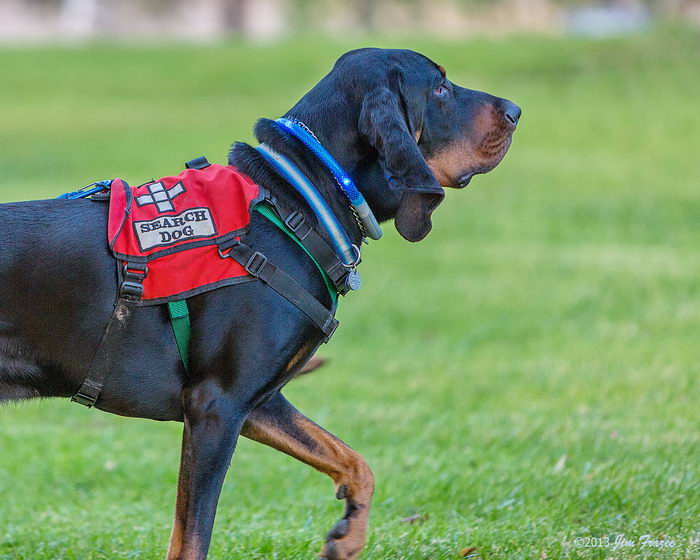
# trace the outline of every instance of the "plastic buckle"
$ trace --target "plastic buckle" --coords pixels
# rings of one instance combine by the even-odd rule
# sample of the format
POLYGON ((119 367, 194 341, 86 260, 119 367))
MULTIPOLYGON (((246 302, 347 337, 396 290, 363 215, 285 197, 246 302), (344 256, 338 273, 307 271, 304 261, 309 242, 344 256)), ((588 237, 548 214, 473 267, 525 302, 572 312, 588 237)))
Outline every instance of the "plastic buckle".
POLYGON ((294 211, 286 218, 284 222, 289 228, 292 232, 296 232, 301 225, 305 222, 305 218, 303 214, 298 211, 294 211))
POLYGON ((139 300, 143 294, 143 281, 147 275, 147 265, 135 265, 132 263, 127 263, 124 267, 124 280, 120 287, 119 293, 120 297, 133 301, 134 300, 139 300))
POLYGON ((231 254, 231 250, 236 247, 241 245, 241 242, 239 238, 233 238, 235 239, 217 245, 217 249, 219 257, 223 259, 226 258, 232 258, 231 254), (224 251, 229 251, 225 253, 224 251))
POLYGON ((330 325, 327 324, 326 328, 324 328, 324 335, 322 339, 323 343, 327 343, 331 338, 337 329, 340 323, 337 319, 333 318, 333 320, 329 321, 330 325))
POLYGON ((89 408, 93 407, 97 400, 101 392, 102 386, 89 380, 85 380, 76 394, 71 397, 71 401, 80 404, 89 408))
POLYGON ((251 256, 244 267, 247 272, 253 276, 257 277, 263 267, 264 267, 268 260, 262 253, 256 251, 251 256))
POLYGON ((71 401, 89 408, 94 407, 95 401, 90 397, 81 393, 77 393, 71 397, 71 401))
POLYGON ((129 300, 138 300, 142 297, 143 293, 143 285, 137 282, 124 281, 120 289, 120 297, 129 300))

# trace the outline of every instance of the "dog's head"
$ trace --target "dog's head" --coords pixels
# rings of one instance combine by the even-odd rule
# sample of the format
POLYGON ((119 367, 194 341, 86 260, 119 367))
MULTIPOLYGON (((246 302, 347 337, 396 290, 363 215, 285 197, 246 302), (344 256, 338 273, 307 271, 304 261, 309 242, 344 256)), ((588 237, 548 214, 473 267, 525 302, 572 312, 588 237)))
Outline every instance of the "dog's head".
POLYGON ((408 241, 422 240, 431 229, 431 214, 444 197, 443 187, 461 188, 467 185, 474 175, 490 171, 501 161, 508 149, 522 111, 512 102, 481 92, 460 87, 448 80, 444 69, 423 55, 407 50, 366 48, 348 52, 339 58, 331 72, 286 114, 307 122, 331 151, 356 179, 359 187, 380 219, 394 218, 397 230, 408 241))

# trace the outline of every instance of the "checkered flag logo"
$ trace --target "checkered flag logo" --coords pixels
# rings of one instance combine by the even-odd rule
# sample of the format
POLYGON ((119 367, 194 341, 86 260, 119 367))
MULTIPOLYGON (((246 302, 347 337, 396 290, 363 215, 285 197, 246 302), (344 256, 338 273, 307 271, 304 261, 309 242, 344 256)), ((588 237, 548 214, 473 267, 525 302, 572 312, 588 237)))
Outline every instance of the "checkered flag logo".
POLYGON ((174 211, 175 209, 171 201, 179 195, 186 191, 181 182, 176 183, 173 187, 167 190, 161 182, 157 182, 147 186, 151 194, 146 194, 136 197, 137 206, 143 206, 151 204, 155 204, 160 212, 174 211))

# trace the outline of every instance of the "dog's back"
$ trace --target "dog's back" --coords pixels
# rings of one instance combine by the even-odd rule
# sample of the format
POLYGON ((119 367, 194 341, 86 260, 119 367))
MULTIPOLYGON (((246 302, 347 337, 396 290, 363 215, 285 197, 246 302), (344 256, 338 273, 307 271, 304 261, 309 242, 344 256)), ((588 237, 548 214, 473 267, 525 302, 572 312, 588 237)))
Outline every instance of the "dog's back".
POLYGON ((85 309, 87 316, 98 314, 98 307, 108 302, 95 301, 94 290, 116 282, 103 241, 105 210, 103 205, 87 201, 41 200, 0 205, 0 327, 0 400, 38 396, 37 387, 45 384, 48 378, 55 391, 62 392, 63 376, 49 374, 66 366, 60 362, 66 348, 80 348, 85 333, 74 309, 85 309))

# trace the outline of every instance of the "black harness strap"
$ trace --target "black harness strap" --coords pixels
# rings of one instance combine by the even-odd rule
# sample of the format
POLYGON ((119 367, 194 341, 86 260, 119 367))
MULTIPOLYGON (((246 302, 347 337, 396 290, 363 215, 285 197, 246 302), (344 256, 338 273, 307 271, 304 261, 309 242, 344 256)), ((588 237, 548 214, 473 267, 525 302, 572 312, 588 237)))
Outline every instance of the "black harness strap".
POLYGON ((142 283, 146 273, 146 264, 128 263, 124 268, 124 278, 119 291, 119 296, 95 355, 91 363, 87 374, 80 388, 72 397, 72 401, 90 408, 94 406, 100 395, 103 385, 105 376, 110 370, 120 344, 136 305, 143 293, 142 283))
POLYGON ((301 211, 288 208, 275 197, 269 196, 266 200, 273 206, 282 220, 308 250, 324 270, 336 289, 341 295, 345 295, 350 289, 346 281, 348 275, 350 271, 338 258, 336 253, 312 226, 301 211))
POLYGON ((335 331, 339 323, 330 311, 286 273, 270 262, 266 256, 239 241, 229 242, 219 248, 222 257, 230 257, 243 266, 248 273, 268 285, 309 317, 323 334, 323 341, 327 342, 335 331), (227 253, 223 252, 230 248, 227 253))

